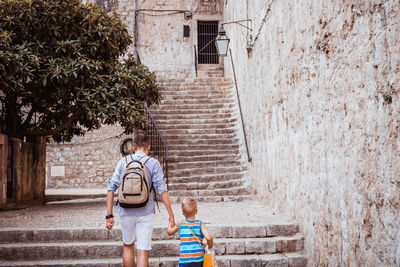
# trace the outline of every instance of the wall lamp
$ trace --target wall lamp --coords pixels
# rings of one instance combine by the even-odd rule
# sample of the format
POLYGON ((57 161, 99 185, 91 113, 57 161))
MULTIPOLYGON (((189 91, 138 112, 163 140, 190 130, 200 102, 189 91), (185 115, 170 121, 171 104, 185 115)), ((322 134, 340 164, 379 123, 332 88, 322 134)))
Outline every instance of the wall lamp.
MULTIPOLYGON (((226 32, 223 27, 224 25, 231 24, 237 24, 247 29, 248 30, 252 31, 253 30, 249 27, 245 25, 241 24, 241 22, 246 22, 250 21, 251 23, 251 19, 247 19, 245 20, 240 20, 223 23, 221 23, 221 27, 218 32, 218 35, 215 41, 217 52, 219 56, 227 56, 228 51, 230 39, 227 37, 226 32)), ((246 51, 247 49, 248 54, 250 54, 252 50, 252 45, 249 41, 246 46, 246 51)), ((252 39, 251 35, 250 34, 250 39, 252 39)))

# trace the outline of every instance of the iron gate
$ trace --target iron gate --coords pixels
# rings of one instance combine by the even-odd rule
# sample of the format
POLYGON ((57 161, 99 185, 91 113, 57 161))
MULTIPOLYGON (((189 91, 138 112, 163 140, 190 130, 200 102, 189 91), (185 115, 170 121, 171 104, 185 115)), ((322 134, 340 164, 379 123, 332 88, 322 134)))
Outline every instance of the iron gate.
POLYGON ((215 45, 215 40, 218 34, 218 21, 198 21, 198 64, 219 64, 219 57, 215 45))

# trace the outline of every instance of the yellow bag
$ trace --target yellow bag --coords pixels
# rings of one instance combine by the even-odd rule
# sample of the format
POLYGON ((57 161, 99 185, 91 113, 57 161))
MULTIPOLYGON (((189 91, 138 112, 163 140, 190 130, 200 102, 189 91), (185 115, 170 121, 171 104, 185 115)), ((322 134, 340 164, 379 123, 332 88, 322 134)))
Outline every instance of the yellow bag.
POLYGON ((204 253, 203 260, 203 267, 215 267, 214 260, 214 255, 211 253, 206 253, 205 255, 204 253))

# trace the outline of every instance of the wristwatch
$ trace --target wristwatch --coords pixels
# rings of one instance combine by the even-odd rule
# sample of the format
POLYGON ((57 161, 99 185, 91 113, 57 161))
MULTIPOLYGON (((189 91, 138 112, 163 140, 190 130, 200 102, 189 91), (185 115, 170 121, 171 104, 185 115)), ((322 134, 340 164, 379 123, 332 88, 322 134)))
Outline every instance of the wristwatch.
POLYGON ((114 218, 113 214, 108 214, 110 215, 106 215, 106 219, 114 218))

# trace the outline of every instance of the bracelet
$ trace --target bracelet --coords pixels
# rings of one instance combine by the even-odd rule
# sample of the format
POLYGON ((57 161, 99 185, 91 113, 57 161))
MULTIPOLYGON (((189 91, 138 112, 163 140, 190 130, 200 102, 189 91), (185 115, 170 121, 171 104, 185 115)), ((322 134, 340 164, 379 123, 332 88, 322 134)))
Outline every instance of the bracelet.
POLYGON ((108 214, 110 215, 106 215, 106 219, 114 218, 113 214, 108 214))

